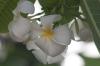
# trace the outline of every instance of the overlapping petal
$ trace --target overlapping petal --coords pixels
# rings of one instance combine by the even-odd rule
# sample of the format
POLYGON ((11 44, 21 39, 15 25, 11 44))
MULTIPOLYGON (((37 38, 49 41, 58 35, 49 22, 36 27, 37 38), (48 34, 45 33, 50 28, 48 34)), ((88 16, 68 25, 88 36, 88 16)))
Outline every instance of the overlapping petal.
POLYGON ((32 52, 37 59, 39 61, 44 64, 47 64, 47 55, 41 50, 34 50, 36 51, 32 51, 32 52))
POLYGON ((69 45, 71 41, 72 37, 71 39, 71 32, 67 26, 68 25, 61 25, 63 26, 58 26, 58 27, 54 29, 54 40, 57 42, 62 45, 69 45))
POLYGON ((60 55, 53 57, 49 56, 46 54, 41 50, 36 50, 32 52, 34 55, 41 63, 46 64, 58 63, 62 61, 64 58, 64 56, 60 54, 60 55))
POLYGON ((32 2, 28 1, 20 1, 17 8, 19 12, 26 13, 33 14, 35 9, 34 8, 34 4, 32 2))
POLYGON ((13 10, 13 14, 16 16, 20 15, 20 13, 33 14, 35 10, 34 5, 34 4, 29 1, 25 0, 19 0, 19 1, 16 8, 13 10))
POLYGON ((64 56, 61 54, 59 55, 54 57, 48 56, 48 64, 59 63, 63 61, 64 60, 64 56))
POLYGON ((54 41, 49 40, 41 37, 41 38, 36 39, 36 41, 35 42, 37 46, 47 54, 54 57, 55 56, 56 56, 62 53, 66 47, 65 45, 61 45, 59 44, 54 41))
POLYGON ((29 34, 27 33, 29 33, 31 28, 31 24, 29 20, 20 16, 14 20, 10 23, 8 27, 10 36, 12 36, 10 37, 14 39, 13 40, 20 42, 22 42, 26 40, 29 36, 29 34))
MULTIPOLYGON (((63 54, 67 53, 65 52, 62 53, 57 56, 53 57, 48 55, 37 46, 34 42, 35 41, 29 41, 28 43, 27 41, 26 48, 29 50, 34 50, 32 52, 37 59, 39 61, 44 64, 47 64, 58 63, 62 61, 63 61, 64 58, 63 54)), ((65 48, 64 52, 65 50, 66 50, 65 48)), ((66 46, 66 48, 67 48, 67 47, 66 46)))
POLYGON ((40 20, 43 26, 50 26, 54 23, 53 22, 59 21, 61 18, 61 16, 56 14, 52 15, 50 15, 41 17, 40 20))
POLYGON ((26 48, 29 50, 37 50, 41 48, 37 47, 37 46, 34 42, 34 41, 31 40, 26 43, 26 48))
POLYGON ((33 40, 40 36, 41 31, 42 29, 39 24, 35 21, 34 21, 30 24, 32 25, 31 32, 31 36, 32 40, 33 40))

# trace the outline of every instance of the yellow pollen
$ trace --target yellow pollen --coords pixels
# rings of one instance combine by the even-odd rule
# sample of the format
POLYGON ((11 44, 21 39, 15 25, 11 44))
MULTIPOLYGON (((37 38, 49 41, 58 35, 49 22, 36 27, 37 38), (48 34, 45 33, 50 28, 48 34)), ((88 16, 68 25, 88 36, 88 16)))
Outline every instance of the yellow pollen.
POLYGON ((51 28, 47 27, 44 29, 43 28, 42 36, 48 39, 51 39, 54 34, 53 30, 51 28))

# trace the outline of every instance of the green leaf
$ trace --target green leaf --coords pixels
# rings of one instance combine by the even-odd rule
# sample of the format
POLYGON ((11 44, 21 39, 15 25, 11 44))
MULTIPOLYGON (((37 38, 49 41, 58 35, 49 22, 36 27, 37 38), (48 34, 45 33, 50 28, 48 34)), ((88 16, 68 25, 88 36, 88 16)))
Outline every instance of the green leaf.
POLYGON ((81 4, 83 10, 86 16, 87 21, 90 26, 90 27, 92 30, 93 35, 94 39, 94 40, 99 51, 100 51, 100 0, 80 0, 82 1, 81 4))
POLYGON ((7 32, 8 30, 8 26, 9 22, 13 19, 13 13, 12 12, 16 6, 18 1, 20 0, 0 0, 0 32, 7 32))
POLYGON ((39 2, 42 7, 42 8, 46 14, 50 14, 52 10, 55 10, 55 7, 59 7, 58 4, 59 4, 59 0, 39 0, 39 2))
POLYGON ((80 1, 81 0, 39 0, 40 5, 41 3, 42 8, 47 15, 50 14, 59 14, 68 16, 72 15, 73 15, 77 12, 78 12, 80 1), (71 15, 69 15, 69 14, 70 14, 71 15))
POLYGON ((79 10, 79 4, 80 4, 80 0, 66 0, 64 1, 63 6, 64 7, 64 12, 63 15, 68 16, 68 15, 70 16, 71 15, 75 16, 75 15, 79 15, 77 14, 79 10), (70 15, 69 15, 70 14, 70 15))

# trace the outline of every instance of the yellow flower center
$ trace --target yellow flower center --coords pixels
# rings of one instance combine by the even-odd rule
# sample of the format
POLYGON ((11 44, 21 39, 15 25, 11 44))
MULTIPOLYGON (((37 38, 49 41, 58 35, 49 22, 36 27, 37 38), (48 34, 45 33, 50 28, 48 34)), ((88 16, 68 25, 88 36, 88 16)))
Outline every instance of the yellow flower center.
POLYGON ((51 39, 54 34, 53 30, 49 27, 46 27, 43 29, 42 36, 48 39, 51 39))

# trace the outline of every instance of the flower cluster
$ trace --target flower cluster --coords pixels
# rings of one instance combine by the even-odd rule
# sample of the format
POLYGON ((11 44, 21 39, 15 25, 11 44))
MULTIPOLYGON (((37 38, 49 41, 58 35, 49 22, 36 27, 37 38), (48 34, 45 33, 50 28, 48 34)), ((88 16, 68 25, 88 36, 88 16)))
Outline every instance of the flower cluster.
POLYGON ((14 15, 14 19, 10 23, 8 27, 9 31, 9 34, 11 38, 15 41, 19 42, 23 42, 26 46, 26 47, 28 50, 32 50, 32 52, 37 59, 44 64, 49 64, 61 62, 64 58, 64 54, 66 53, 66 50, 71 41, 72 37, 72 34, 70 30, 67 25, 59 25, 58 27, 54 28, 53 29, 54 22, 61 20, 62 16, 58 14, 54 14, 40 17, 40 23, 42 24, 38 24, 37 20, 33 19, 33 21, 30 21, 30 19, 22 17, 20 14, 20 12, 23 13, 27 13, 29 14, 34 13, 34 7, 32 3, 26 0, 21 0, 18 4, 18 5, 14 11, 13 10, 14 15))

